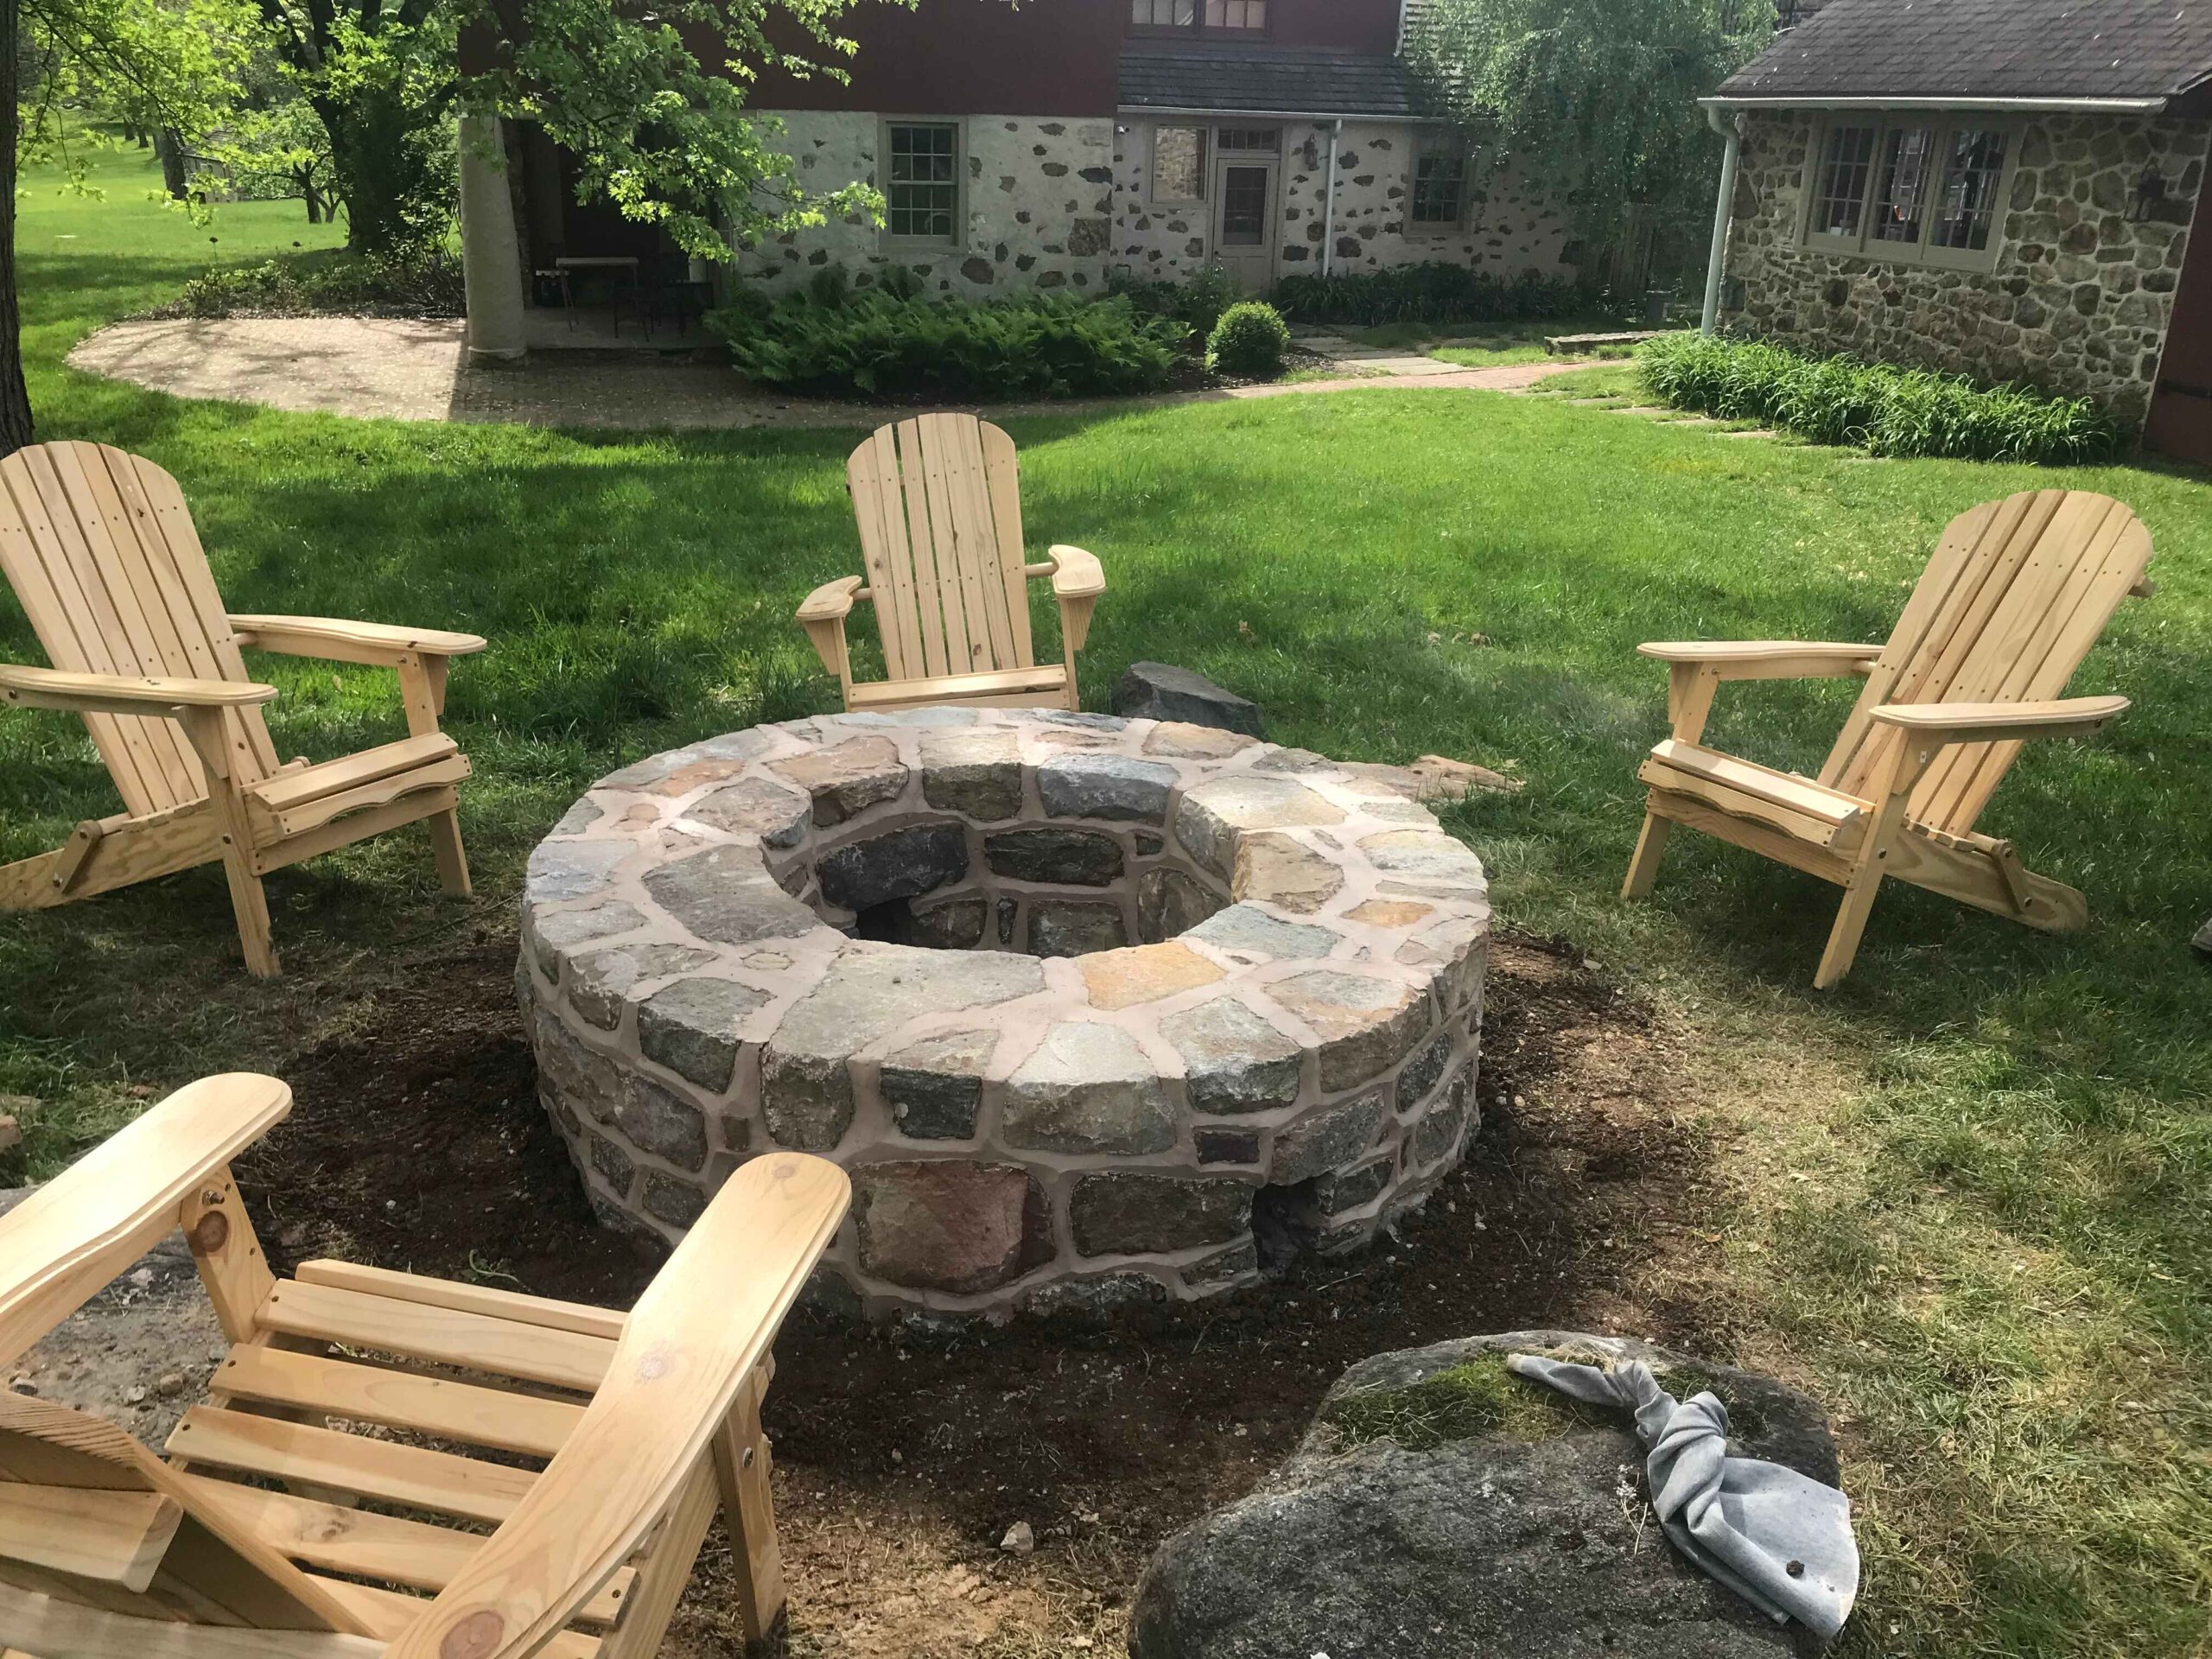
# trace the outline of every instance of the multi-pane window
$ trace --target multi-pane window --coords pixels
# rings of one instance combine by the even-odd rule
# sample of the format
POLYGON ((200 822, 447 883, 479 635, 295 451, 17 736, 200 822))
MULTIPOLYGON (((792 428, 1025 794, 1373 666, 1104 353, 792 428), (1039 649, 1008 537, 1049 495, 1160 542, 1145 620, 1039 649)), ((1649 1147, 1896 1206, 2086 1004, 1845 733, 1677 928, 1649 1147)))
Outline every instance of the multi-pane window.
POLYGON ((1203 200, 1206 149, 1206 130, 1198 127, 1160 125, 1154 129, 1152 201, 1163 204, 1193 202, 1203 200))
POLYGON ((957 209, 957 128, 952 124, 893 124, 888 129, 889 162, 886 191, 890 235, 901 239, 953 241, 957 209))
POLYGON ((1196 0, 1130 0, 1132 25, 1140 28, 1192 28, 1196 22, 1196 0))
POLYGON ((1921 238, 1935 137, 1932 129, 1918 126, 1893 128, 1885 135, 1882 144, 1880 180, 1870 233, 1872 240, 1916 245, 1921 238))
POLYGON ((1222 151, 1253 152, 1275 154, 1280 148, 1280 130, 1273 127, 1259 128, 1224 127, 1217 130, 1217 143, 1222 151))
POLYGON ((1456 135, 1429 142, 1418 151, 1414 159, 1408 210, 1411 226, 1417 230, 1442 231, 1459 226, 1465 210, 1466 161, 1464 146, 1456 135))
POLYGON ((1808 233, 1816 236, 1858 238, 1861 234, 1865 200, 1878 131, 1874 125, 1836 125, 1829 127, 1820 165, 1808 233))
POLYGON ((2006 139, 2000 130, 1963 129, 1951 130, 1942 154, 1943 169, 1935 203, 1929 245, 1939 248, 1981 251, 1989 247, 1997 195, 2004 168, 2006 139))
POLYGON ((1266 29, 1267 0, 1205 0, 1205 27, 1211 29, 1262 31, 1266 29))
POLYGON ((2012 146, 2006 130, 1980 125, 1947 124, 1940 118, 1891 121, 1840 120, 1827 128, 1815 153, 1804 237, 1808 246, 1907 263, 1988 268, 1995 257, 1999 205, 2012 146))

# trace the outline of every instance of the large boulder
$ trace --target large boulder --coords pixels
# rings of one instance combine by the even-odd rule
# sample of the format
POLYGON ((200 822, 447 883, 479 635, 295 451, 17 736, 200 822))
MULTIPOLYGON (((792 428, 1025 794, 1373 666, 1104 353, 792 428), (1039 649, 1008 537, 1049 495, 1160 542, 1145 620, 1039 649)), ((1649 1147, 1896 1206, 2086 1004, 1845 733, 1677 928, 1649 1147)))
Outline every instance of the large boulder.
POLYGON ((1503 1357, 1521 1351, 1586 1361, 1643 1359, 1677 1398, 1710 1389, 1731 1410, 1732 1452, 1778 1462, 1830 1484, 1839 1479, 1835 1454, 1821 1409, 1806 1396, 1762 1376, 1707 1364, 1633 1340, 1541 1330, 1471 1338, 1371 1357, 1350 1369, 1330 1390, 1300 1449, 1254 1493, 1178 1532, 1155 1554, 1137 1588, 1128 1644, 1132 1659, 1475 1659, 1490 1655, 1567 1659, 1765 1659, 1816 1651, 1809 1632, 1774 1624, 1680 1557, 1661 1531, 1641 1485, 1644 1453, 1630 1424, 1508 1373, 1503 1357))
POLYGON ((1112 697, 1116 715, 1219 728, 1259 737, 1263 735, 1260 706, 1222 687, 1192 670, 1147 660, 1133 664, 1116 683, 1112 697))

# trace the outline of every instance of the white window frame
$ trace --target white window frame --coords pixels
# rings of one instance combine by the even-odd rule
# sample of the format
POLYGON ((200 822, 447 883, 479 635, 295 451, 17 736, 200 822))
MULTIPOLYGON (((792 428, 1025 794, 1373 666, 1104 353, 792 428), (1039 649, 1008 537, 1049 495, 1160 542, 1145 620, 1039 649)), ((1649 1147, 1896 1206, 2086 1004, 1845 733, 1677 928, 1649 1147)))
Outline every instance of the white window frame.
POLYGON ((967 138, 965 121, 958 118, 883 118, 880 121, 878 185, 884 197, 882 241, 886 249, 901 251, 940 251, 963 247, 967 240, 967 138), (894 128, 949 128, 953 133, 952 177, 953 200, 951 232, 946 237, 921 237, 894 232, 892 227, 892 135, 894 128))
POLYGON ((1151 207, 1166 209, 1198 207, 1205 201, 1207 176, 1214 159, 1216 147, 1214 130, 1205 124, 1194 122, 1165 121, 1153 123, 1147 137, 1146 200, 1151 207), (1195 193, 1187 196, 1164 195, 1159 193, 1158 139, 1162 130, 1192 130, 1198 134, 1198 151, 1195 173, 1195 193))
POLYGON ((1410 238, 1446 238, 1463 233, 1468 219, 1471 184, 1472 148, 1465 133, 1458 128, 1414 128, 1405 182, 1404 235, 1410 238), (1414 211, 1421 162, 1434 155, 1457 153, 1460 164, 1460 187, 1457 216, 1450 219, 1416 219, 1414 211))
POLYGON ((1805 249, 1882 262, 1986 273, 1995 269, 2003 244, 2004 226, 2023 139, 2022 124, 1981 113, 1933 111, 1837 112, 1813 124, 1802 169, 1799 242, 1805 249), (1955 135, 1973 130, 1999 133, 2004 143, 2003 161, 1991 199, 1989 234, 1986 246, 1977 251, 1931 245, 1945 166, 1955 135), (1882 240, 1873 235, 1876 205, 1884 189, 1886 152, 1893 133, 1922 129, 1932 133, 1933 174, 1923 188, 1918 238, 1910 243, 1882 240), (1854 128, 1872 130, 1873 140, 1859 196, 1859 224, 1853 235, 1832 235, 1814 229, 1831 132, 1854 128))

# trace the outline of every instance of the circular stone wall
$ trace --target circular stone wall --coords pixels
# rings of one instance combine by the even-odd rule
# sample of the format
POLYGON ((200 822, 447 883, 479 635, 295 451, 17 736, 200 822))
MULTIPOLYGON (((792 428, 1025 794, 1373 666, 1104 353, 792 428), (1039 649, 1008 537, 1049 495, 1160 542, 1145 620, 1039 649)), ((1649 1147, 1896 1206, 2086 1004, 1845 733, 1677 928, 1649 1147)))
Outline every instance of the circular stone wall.
POLYGON ((1351 1248, 1421 1199, 1459 1160, 1471 1127, 1489 913, 1480 863, 1405 792, 1407 773, 1338 764, 1209 728, 1048 711, 953 709, 811 719, 754 728, 657 756, 602 779, 536 850, 528 869, 518 984, 547 1103, 604 1221, 675 1237, 737 1162, 779 1146, 832 1155, 853 1173, 855 1204, 827 1263, 871 1316, 902 1309, 1048 1311, 1211 1294, 1254 1281, 1273 1252, 1351 1248))

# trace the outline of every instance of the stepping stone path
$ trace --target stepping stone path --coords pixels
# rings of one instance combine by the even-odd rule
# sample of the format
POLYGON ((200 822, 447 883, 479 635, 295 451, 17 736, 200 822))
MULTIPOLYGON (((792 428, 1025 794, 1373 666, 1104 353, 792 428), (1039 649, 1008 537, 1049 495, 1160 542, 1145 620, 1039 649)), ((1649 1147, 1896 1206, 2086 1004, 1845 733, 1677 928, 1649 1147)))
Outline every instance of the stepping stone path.
POLYGON ((1261 1275, 1260 1236, 1327 1252, 1358 1246, 1426 1196, 1459 1159, 1471 1131, 1490 912, 1481 863, 1418 802, 1439 779, 1399 768, 1344 765, 1210 726, 1046 711, 944 709, 810 719, 743 731, 644 760, 602 779, 564 817, 530 861, 517 987, 539 1064, 541 1094, 605 1223, 664 1239, 679 1236, 737 1163, 776 1147, 828 1154, 852 1172, 855 1201, 818 1287, 830 1301, 866 1314, 1084 1312, 1221 1294, 1261 1275))

